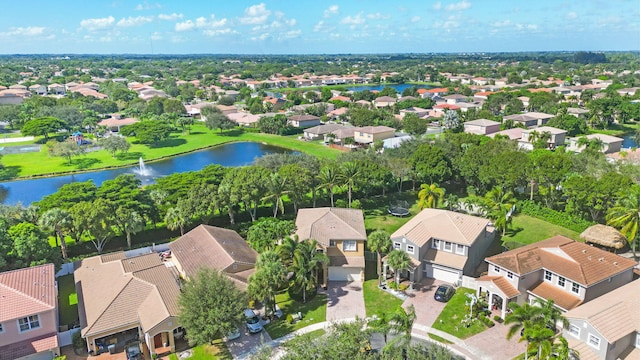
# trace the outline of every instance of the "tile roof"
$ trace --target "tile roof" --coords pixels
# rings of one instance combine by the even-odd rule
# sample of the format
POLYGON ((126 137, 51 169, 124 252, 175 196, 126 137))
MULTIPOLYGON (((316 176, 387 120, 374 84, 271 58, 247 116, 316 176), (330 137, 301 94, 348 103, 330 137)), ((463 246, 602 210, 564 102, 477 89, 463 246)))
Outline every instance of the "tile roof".
MULTIPOLYGON (((509 299, 520 295, 520 291, 519 291, 512 285, 511 285, 507 279, 501 276, 490 276, 486 275, 478 278, 476 281, 479 282, 487 282, 491 283, 497 287, 502 293, 504 295, 509 299)), ((485 287, 487 285, 482 285, 485 287)))
POLYGON ((0 322, 8 321, 43 312, 56 309, 57 289, 55 279, 55 270, 53 264, 46 264, 37 266, 0 273, 0 322))
POLYGON ((492 120, 481 118, 482 119, 478 119, 465 122, 464 125, 468 125, 487 126, 498 125, 501 123, 492 120))
POLYGON ((367 237, 364 222, 363 210, 357 209, 335 208, 325 207, 323 208, 308 208, 299 210, 296 219, 297 234, 300 240, 314 239, 320 244, 326 247, 330 245, 330 240, 361 240, 366 241, 367 237))
POLYGON ((526 291, 544 300, 553 300, 555 305, 567 311, 576 307, 582 303, 582 300, 576 296, 572 295, 556 286, 546 281, 542 281, 528 290, 526 291))
POLYGON ((329 266, 352 267, 364 268, 365 264, 364 257, 360 256, 330 256, 329 259, 330 261, 329 266))
POLYGON ((429 248, 426 253, 423 259, 425 261, 450 267, 461 270, 463 270, 468 258, 465 256, 447 252, 445 251, 439 251, 435 249, 429 248))
POLYGON ((169 244, 169 246, 173 254, 178 260, 184 271, 189 277, 194 277, 201 268, 212 268, 221 271, 227 270, 232 264, 237 263, 250 265, 254 265, 257 259, 258 255, 237 232, 227 229, 205 225, 200 225, 169 244))
POLYGON ((378 125, 380 126, 369 126, 361 127, 353 130, 359 131, 364 133, 368 133, 375 134, 388 132, 393 131, 395 131, 395 129, 390 127, 384 126, 378 125))
POLYGON ((634 332, 640 332, 640 279, 627 284, 582 305, 564 314, 569 319, 582 319, 588 321, 609 343, 613 343, 622 338, 634 332))
POLYGON ((471 246, 475 241, 485 230, 490 221, 486 219, 447 210, 431 209, 428 208, 423 210, 406 223, 392 234, 390 238, 405 237, 419 246, 424 246, 430 238, 435 238, 469 246, 471 246))
POLYGON ((0 359, 17 359, 48 350, 53 350, 58 348, 58 338, 57 333, 51 333, 40 336, 0 347, 0 359))
POLYGON ((529 273, 543 268, 549 270, 584 286, 589 286, 626 270, 633 268, 637 263, 634 261, 559 235, 548 239, 487 258, 486 261, 504 268, 521 275, 529 273))
POLYGON ((601 360, 600 356, 597 355, 592 347, 583 342, 576 339, 570 336, 566 337, 569 347, 574 350, 579 354, 579 360, 601 360))

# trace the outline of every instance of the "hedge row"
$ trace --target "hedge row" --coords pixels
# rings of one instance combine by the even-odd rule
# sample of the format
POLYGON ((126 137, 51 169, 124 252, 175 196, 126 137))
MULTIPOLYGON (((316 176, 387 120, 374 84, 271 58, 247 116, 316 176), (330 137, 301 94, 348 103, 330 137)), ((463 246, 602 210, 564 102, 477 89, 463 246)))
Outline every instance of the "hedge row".
POLYGON ((594 223, 571 215, 565 212, 557 211, 549 208, 543 207, 539 204, 532 201, 521 201, 518 206, 519 212, 551 223, 580 233, 590 226, 594 225, 594 223))

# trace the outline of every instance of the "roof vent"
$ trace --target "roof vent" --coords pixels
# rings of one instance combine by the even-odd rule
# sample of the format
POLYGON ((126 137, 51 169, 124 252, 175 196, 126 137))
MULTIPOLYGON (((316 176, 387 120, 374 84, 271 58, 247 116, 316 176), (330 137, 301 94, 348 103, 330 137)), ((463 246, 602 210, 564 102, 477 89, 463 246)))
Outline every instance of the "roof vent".
POLYGON ((601 257, 597 260, 601 262, 604 261, 604 257, 601 257))
POLYGON ((586 254, 587 250, 586 252, 586 249, 583 249, 582 252, 584 254, 586 254))
POLYGON ((589 255, 587 259, 590 260, 593 258, 590 256, 589 255))
POLYGON ((613 265, 617 266, 619 264, 617 263, 619 262, 615 261, 614 260, 613 265))

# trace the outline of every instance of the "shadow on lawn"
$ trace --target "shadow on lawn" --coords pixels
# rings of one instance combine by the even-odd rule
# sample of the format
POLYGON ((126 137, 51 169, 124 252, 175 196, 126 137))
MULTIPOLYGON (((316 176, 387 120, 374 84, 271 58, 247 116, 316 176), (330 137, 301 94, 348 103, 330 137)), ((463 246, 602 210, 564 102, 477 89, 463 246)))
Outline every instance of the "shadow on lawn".
POLYGON ((65 166, 72 166, 82 170, 87 169, 93 166, 102 162, 101 160, 94 158, 76 158, 78 159, 73 159, 70 164, 65 162, 65 166))
POLYGON ((175 147, 186 144, 187 142, 188 141, 182 138, 171 138, 166 140, 155 143, 149 147, 156 148, 175 147))
POLYGON ((20 172, 21 168, 20 166, 5 166, 1 168, 0 169, 0 180, 7 180, 12 179, 17 177, 20 172))
POLYGON ((127 152, 125 153, 118 153, 116 156, 117 159, 122 161, 129 160, 136 160, 143 156, 142 152, 127 152))

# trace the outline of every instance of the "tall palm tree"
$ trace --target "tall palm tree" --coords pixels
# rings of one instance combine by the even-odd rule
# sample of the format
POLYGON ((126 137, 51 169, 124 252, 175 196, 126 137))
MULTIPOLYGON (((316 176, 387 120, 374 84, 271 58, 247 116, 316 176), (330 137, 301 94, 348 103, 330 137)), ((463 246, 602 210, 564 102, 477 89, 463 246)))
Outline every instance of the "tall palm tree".
POLYGON ((351 207, 352 197, 352 192, 355 182, 359 178, 360 174, 360 168, 356 163, 352 162, 346 162, 342 164, 341 169, 342 170, 341 177, 344 183, 348 189, 348 202, 349 208, 351 207))
POLYGON ((173 231, 179 229, 180 229, 181 236, 184 235, 184 228, 188 223, 188 216, 182 207, 178 205, 179 206, 169 208, 166 213, 164 220, 168 229, 173 231))
POLYGON ((327 165, 320 170, 319 177, 319 184, 317 188, 327 190, 330 197, 331 207, 334 207, 334 188, 341 185, 340 177, 341 177, 339 170, 335 166, 331 165, 327 165))
POLYGON ((421 189, 418 194, 419 205, 420 209, 429 208, 437 208, 440 202, 444 197, 445 193, 445 189, 438 187, 439 184, 433 183, 429 185, 425 184, 421 184, 421 189))
POLYGON ((382 253, 388 252, 392 245, 391 241, 390 236, 386 231, 382 230, 376 230, 369 235, 367 243, 367 247, 372 251, 376 252, 377 256, 377 265, 378 285, 382 284, 381 283, 381 259, 382 253))
POLYGON ((60 245, 63 259, 67 260, 67 251, 66 242, 64 238, 64 230, 69 229, 72 225, 73 221, 70 214, 65 210, 58 208, 52 208, 44 213, 39 220, 39 224, 44 228, 55 232, 57 241, 60 245))
POLYGON ((267 182, 266 187, 269 194, 262 199, 267 201, 269 200, 273 201, 274 207, 273 214, 276 219, 279 210, 283 215, 285 211, 282 197, 290 192, 287 189, 287 178, 280 175, 280 174, 276 172, 272 174, 267 182))
MULTIPOLYGON (((533 326, 541 317, 541 307, 533 306, 527 303, 521 305, 512 301, 508 307, 513 311, 505 317, 504 325, 510 325, 509 329, 506 335, 507 339, 511 339, 518 332, 523 329, 527 329, 533 326)), ((524 337, 520 340, 527 340, 527 344, 525 354, 525 360, 528 356, 529 342, 527 338, 524 337)))
POLYGON ((287 269, 291 268, 295 251, 299 243, 297 235, 292 235, 294 236, 289 236, 285 237, 281 244, 277 248, 276 250, 281 259, 283 264, 287 269))
POLYGON ((125 234, 126 236, 128 248, 132 247, 131 235, 139 232, 140 231, 144 230, 145 222, 142 216, 138 212, 127 209, 123 207, 119 207, 115 213, 115 217, 119 220, 115 221, 120 225, 118 225, 125 234))
POLYGON ((329 260, 325 254, 317 251, 318 249, 317 241, 310 239, 299 243, 294 253, 292 268, 294 275, 294 284, 298 289, 302 290, 303 296, 303 302, 306 303, 306 294, 307 290, 312 290, 316 288, 318 284, 318 273, 329 260))
POLYGON ((619 198, 615 206, 609 209, 606 217, 607 221, 607 224, 616 228, 625 236, 631 245, 634 257, 636 257, 636 245, 638 234, 638 228, 640 225, 640 186, 636 185, 633 185, 619 198))
POLYGON ((410 265, 411 265, 411 261, 407 253, 401 250, 393 249, 387 256, 387 265, 392 268, 395 273, 396 277, 396 283, 399 284, 400 280, 400 273, 405 270, 409 269, 410 265))
POLYGON ((276 251, 266 251, 260 254, 256 262, 256 271, 249 279, 248 291, 254 298, 265 300, 265 306, 271 313, 275 313, 275 299, 276 293, 280 288, 285 280, 286 276, 286 271, 278 254, 276 251))
POLYGON ((391 322, 391 316, 384 312, 380 314, 376 314, 376 318, 369 321, 367 325, 371 329, 375 332, 383 334, 384 343, 387 344, 388 335, 393 329, 393 325, 391 322))
POLYGON ((519 341, 527 340, 528 344, 526 353, 528 354, 530 348, 536 348, 537 359, 540 360, 549 356, 551 352, 555 334, 553 330, 548 328, 543 324, 537 323, 530 327, 525 329, 523 335, 519 341))
POLYGON ((503 235, 504 235, 511 219, 510 218, 509 213, 515 204, 516 200, 511 191, 506 191, 506 193, 502 187, 496 186, 486 194, 484 198, 484 205, 487 211, 488 217, 494 221, 494 224, 497 229, 502 230, 503 235))
POLYGON ((393 324, 394 329, 397 333, 402 334, 405 340, 408 341, 411 339, 411 334, 413 326, 417 316, 413 305, 410 305, 406 310, 402 307, 398 308, 396 312, 392 316, 391 320, 393 324))
POLYGON ((559 308, 555 306, 553 299, 547 299, 535 298, 534 304, 540 307, 541 316, 543 321, 545 325, 552 325, 555 327, 559 322, 563 328, 569 328, 569 321, 564 317, 563 313, 559 308))

